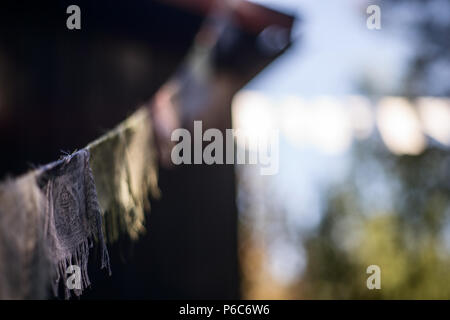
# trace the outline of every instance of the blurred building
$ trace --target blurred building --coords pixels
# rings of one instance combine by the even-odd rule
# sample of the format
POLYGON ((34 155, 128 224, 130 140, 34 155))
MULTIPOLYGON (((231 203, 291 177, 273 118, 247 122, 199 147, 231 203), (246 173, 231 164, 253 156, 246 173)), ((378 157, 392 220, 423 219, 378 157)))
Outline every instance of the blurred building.
MULTIPOLYGON (((0 93, 0 143, 7 152, 1 159, 1 175, 21 173, 31 165, 43 164, 57 159, 62 151, 71 152, 83 146, 117 124, 141 104, 147 104, 153 111, 155 132, 161 153, 171 138, 164 135, 164 129, 174 122, 190 130, 193 120, 203 120, 205 128, 214 127, 223 130, 231 127, 231 102, 233 94, 289 46, 293 17, 244 1, 145 1, 138 5, 116 1, 81 1, 45 3, 2 2, 0 13, 0 93), (82 29, 70 31, 66 28, 66 7, 74 3, 82 9, 82 29)), ((90 298, 240 298, 240 283, 237 246, 237 212, 235 202, 234 166, 184 166, 169 168, 162 157, 159 184, 162 192, 161 201, 152 201, 152 211, 147 220, 147 234, 134 244, 123 238, 110 249, 113 276, 109 278, 94 269, 90 271, 95 284, 83 297, 90 298)))

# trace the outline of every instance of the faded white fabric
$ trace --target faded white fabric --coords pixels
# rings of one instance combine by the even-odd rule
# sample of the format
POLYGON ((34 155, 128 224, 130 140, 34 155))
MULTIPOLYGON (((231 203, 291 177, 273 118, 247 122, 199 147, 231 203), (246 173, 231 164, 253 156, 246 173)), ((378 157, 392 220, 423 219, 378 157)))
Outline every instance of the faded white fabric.
POLYGON ((0 184, 0 299, 42 299, 46 298, 50 276, 50 271, 44 236, 45 197, 36 183, 36 175, 34 171, 12 180, 8 180, 0 184))

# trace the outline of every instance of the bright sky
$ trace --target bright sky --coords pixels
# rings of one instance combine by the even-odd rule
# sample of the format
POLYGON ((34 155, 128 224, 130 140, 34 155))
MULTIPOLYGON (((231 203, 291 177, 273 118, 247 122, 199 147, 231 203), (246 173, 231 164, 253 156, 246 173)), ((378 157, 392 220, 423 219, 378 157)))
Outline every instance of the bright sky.
POLYGON ((369 81, 377 92, 384 95, 395 93, 402 78, 412 49, 404 38, 396 37, 386 28, 379 30, 368 30, 366 26, 366 16, 367 1, 355 0, 324 1, 310 0, 253 0, 259 3, 301 16, 303 21, 295 25, 293 35, 294 39, 301 35, 299 40, 289 50, 249 84, 248 88, 262 90, 272 95, 280 95, 291 94, 304 96, 355 94, 358 90, 358 82, 362 80, 369 81))
MULTIPOLYGON (((279 126, 282 130, 279 159, 280 173, 270 178, 273 185, 272 200, 282 206, 289 225, 297 235, 299 230, 312 230, 320 221, 323 203, 321 198, 325 187, 345 177, 351 164, 351 154, 347 152, 351 138, 350 123, 341 110, 349 105, 335 106, 322 96, 334 98, 362 93, 358 90, 361 82, 366 83, 374 93, 381 95, 395 95, 404 74, 411 48, 405 40, 396 36, 387 29, 369 31, 366 26, 366 2, 359 0, 253 0, 259 3, 302 16, 302 23, 295 25, 293 38, 301 37, 288 51, 269 66, 243 89, 262 92, 271 101, 272 111, 261 107, 249 121, 249 126, 256 123, 260 126, 279 126), (316 133, 308 137, 314 144, 302 143, 307 128, 316 133)), ((282 282, 288 282, 300 274, 305 264, 305 257, 297 244, 281 237, 269 245, 270 256, 269 267, 276 278, 282 282)), ((373 179, 372 184, 376 190, 385 192, 379 196, 390 194, 388 188, 373 179)), ((255 185, 261 185, 260 178, 256 177, 255 185)))

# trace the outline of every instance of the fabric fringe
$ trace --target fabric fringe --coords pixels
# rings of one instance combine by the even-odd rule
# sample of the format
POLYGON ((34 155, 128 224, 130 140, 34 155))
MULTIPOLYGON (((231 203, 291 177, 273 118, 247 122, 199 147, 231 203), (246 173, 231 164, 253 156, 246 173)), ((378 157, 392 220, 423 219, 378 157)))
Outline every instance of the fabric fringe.
POLYGON ((62 281, 66 300, 71 297, 71 291, 68 285, 67 268, 72 265, 80 268, 81 278, 80 288, 73 290, 74 295, 79 296, 90 284, 88 273, 89 252, 95 240, 101 251, 101 269, 106 268, 109 274, 111 274, 108 251, 103 236, 101 211, 98 201, 92 172, 89 166, 89 152, 83 149, 54 163, 42 168, 39 181, 41 186, 46 192, 47 201, 45 229, 50 255, 54 268, 55 276, 52 284, 55 296, 58 296, 59 286, 62 281))
POLYGON ((85 160, 85 181, 87 193, 87 212, 94 212, 93 220, 95 218, 95 229, 91 230, 91 234, 95 239, 100 246, 101 254, 101 269, 107 269, 109 275, 112 275, 111 269, 109 255, 103 234, 103 226, 101 208, 99 203, 98 198, 96 187, 92 170, 90 166, 89 159, 90 155, 87 150, 88 156, 85 160))
POLYGON ((88 288, 91 284, 88 274, 88 268, 89 251, 92 246, 91 240, 87 239, 78 245, 75 251, 69 255, 58 262, 56 268, 56 277, 53 283, 53 291, 55 296, 58 296, 58 291, 60 282, 62 281, 64 290, 65 299, 69 299, 71 295, 67 282, 68 278, 66 272, 68 267, 72 265, 80 266, 81 276, 80 289, 73 289, 73 291, 76 296, 80 296, 84 290, 88 288))
POLYGON ((105 233, 109 243, 115 242, 124 234, 134 241, 145 232, 145 215, 150 209, 149 194, 154 198, 158 198, 160 194, 157 184, 157 165, 152 128, 148 108, 142 107, 132 115, 110 132, 103 136, 86 147, 90 151, 92 156, 91 165, 100 204, 102 210, 105 233))
POLYGON ((123 233, 135 241, 144 231, 145 215, 150 209, 149 195, 156 200, 161 194, 157 184, 157 162, 152 128, 148 108, 142 107, 113 130, 79 151, 13 180, 8 180, 0 184, 0 299, 42 299, 46 297, 47 290, 50 286, 57 297, 61 282, 63 283, 65 299, 70 298, 72 291, 77 297, 92 284, 88 275, 89 253, 95 242, 100 249, 101 267, 111 273, 110 260, 103 233, 105 230, 106 240, 111 243, 117 241, 123 233), (66 284, 68 280, 67 268, 72 265, 80 266, 81 275, 81 289, 69 290, 66 284))

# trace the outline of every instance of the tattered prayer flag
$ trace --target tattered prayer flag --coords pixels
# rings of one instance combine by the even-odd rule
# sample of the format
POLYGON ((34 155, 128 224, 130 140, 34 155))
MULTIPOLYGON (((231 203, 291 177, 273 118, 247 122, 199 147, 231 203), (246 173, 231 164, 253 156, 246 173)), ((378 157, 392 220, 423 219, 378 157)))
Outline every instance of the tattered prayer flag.
POLYGON ((142 107, 114 129, 86 147, 91 152, 91 164, 100 204, 103 211, 106 235, 109 242, 117 241, 121 234, 128 235, 132 240, 136 240, 145 230, 144 226, 145 220, 145 212, 151 208, 148 200, 149 194, 156 198, 160 195, 157 183, 157 171, 156 158, 153 135, 149 113, 147 107, 142 107))
POLYGON ((47 247, 44 236, 45 197, 37 185, 35 172, 31 172, 13 180, 8 180, 0 184, 0 299, 43 299, 47 297, 48 283, 50 277, 48 256, 46 251, 47 247))
POLYGON ((92 172, 89 166, 89 152, 84 149, 39 169, 39 183, 47 198, 44 232, 47 239, 50 259, 55 268, 56 278, 52 285, 56 295, 62 279, 66 298, 70 297, 70 289, 67 284, 67 268, 72 265, 77 266, 81 269, 81 283, 79 288, 74 288, 75 295, 80 295, 84 289, 90 285, 87 269, 89 254, 89 250, 96 239, 101 251, 101 268, 107 268, 110 274, 109 258, 102 231, 102 219, 92 172))
POLYGON ((152 129, 148 108, 142 107, 117 127, 82 150, 35 170, 24 176, 0 184, 0 298, 5 299, 45 298, 50 281, 56 296, 62 286, 66 298, 71 297, 71 289, 78 297, 90 284, 87 268, 90 250, 96 242, 101 252, 101 268, 106 268, 111 275, 108 253, 103 234, 103 227, 109 242, 115 242, 123 232, 135 241, 144 230, 145 214, 150 208, 149 195, 155 198, 159 197, 156 158, 152 129), (80 269, 79 286, 69 287, 68 281, 74 266, 80 269))

